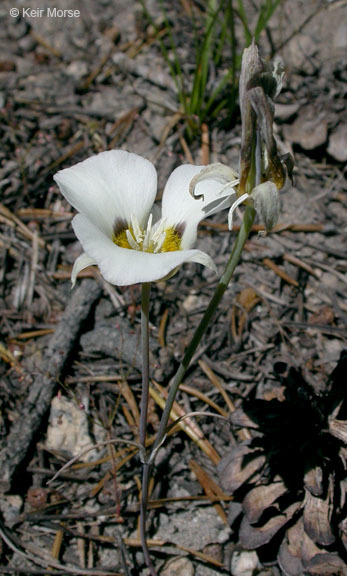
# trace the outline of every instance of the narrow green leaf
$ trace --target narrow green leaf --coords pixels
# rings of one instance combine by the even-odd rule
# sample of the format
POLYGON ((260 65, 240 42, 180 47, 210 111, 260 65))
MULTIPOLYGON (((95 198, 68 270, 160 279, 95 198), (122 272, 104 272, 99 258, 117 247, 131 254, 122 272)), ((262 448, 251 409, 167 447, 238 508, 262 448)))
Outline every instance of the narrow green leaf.
POLYGON ((282 0, 275 0, 274 2, 271 0, 266 0, 266 2, 262 5, 260 9, 257 24, 254 33, 255 42, 257 42, 261 33, 266 27, 269 21, 273 15, 282 0))
POLYGON ((243 25, 246 45, 247 48, 249 46, 252 40, 252 34, 248 26, 246 12, 242 0, 238 0, 238 15, 243 25))

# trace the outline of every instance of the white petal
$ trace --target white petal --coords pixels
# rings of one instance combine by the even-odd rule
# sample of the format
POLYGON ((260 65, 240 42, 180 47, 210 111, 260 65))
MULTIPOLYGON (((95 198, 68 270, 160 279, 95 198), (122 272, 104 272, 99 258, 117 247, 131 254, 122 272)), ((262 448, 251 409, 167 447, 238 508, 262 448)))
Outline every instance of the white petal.
POLYGON ((116 245, 91 222, 84 215, 76 215, 72 222, 72 226, 86 253, 97 263, 104 278, 111 283, 117 285, 129 285, 142 282, 147 282, 159 280, 165 277, 176 268, 186 262, 198 262, 216 271, 215 265, 208 255, 198 250, 190 250, 176 251, 156 254, 122 248, 116 245))
POLYGON ((225 187, 232 187, 239 183, 239 178, 237 173, 230 167, 221 163, 215 163, 203 167, 201 171, 191 180, 189 190, 191 195, 197 197, 201 195, 201 193, 197 188, 198 183, 204 180, 208 180, 212 179, 225 185, 221 188, 221 193, 223 193, 225 187))
POLYGON ((84 269, 92 265, 96 264, 95 260, 89 257, 86 253, 82 253, 75 261, 73 267, 71 275, 72 288, 74 287, 76 283, 77 275, 84 269))
POLYGON ((164 190, 162 202, 162 215, 167 218, 167 226, 177 226, 181 224, 185 226, 182 241, 182 248, 190 248, 196 240, 197 226, 200 221, 213 214, 223 209, 230 207, 232 201, 233 191, 229 188, 221 193, 225 182, 218 181, 212 178, 197 183, 196 192, 199 198, 193 198, 189 192, 189 188, 191 180, 200 173, 204 166, 184 165, 175 169, 170 176, 164 190))
POLYGON ((152 223, 153 225, 158 221, 161 219, 161 206, 160 206, 157 204, 153 204, 152 208, 151 209, 152 219, 152 223))
MULTIPOLYGON (((188 261, 199 263, 209 268, 215 272, 216 274, 218 273, 217 268, 214 262, 210 256, 206 253, 202 251, 198 250, 191 250, 187 251, 182 251, 188 253, 186 252, 194 253, 192 257, 188 261)), ((188 260, 185 260, 186 263, 188 260)))
POLYGON ((123 219, 129 222, 131 214, 136 216, 140 224, 145 224, 155 198, 157 189, 157 175, 153 164, 140 156, 121 150, 111 150, 91 157, 69 168, 59 171, 54 177, 62 193, 74 208, 86 216, 102 231, 111 236, 115 219, 123 219))
POLYGON ((237 207, 250 197, 247 193, 246 193, 236 199, 232 205, 229 211, 228 216, 228 227, 230 231, 233 229, 233 215, 237 207))

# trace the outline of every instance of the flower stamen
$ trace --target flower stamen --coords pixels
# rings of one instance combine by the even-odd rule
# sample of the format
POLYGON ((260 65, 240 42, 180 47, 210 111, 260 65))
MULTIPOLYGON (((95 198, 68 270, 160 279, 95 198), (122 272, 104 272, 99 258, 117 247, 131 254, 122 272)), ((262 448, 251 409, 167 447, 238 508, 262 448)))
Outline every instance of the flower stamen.
POLYGON ((164 241, 166 236, 165 224, 167 219, 164 216, 158 223, 156 228, 152 231, 152 235, 151 240, 153 244, 153 249, 154 253, 156 253, 160 252, 164 241))
POLYGON ((131 248, 135 250, 139 250, 139 245, 138 241, 134 239, 133 234, 133 230, 128 229, 125 231, 128 242, 131 248))
POLYGON ((132 230, 136 241, 139 245, 143 243, 144 238, 144 234, 140 227, 137 217, 132 214, 130 219, 131 221, 132 230))
POLYGON ((143 251, 148 251, 149 246, 150 242, 151 232, 153 215, 151 213, 148 219, 148 220, 146 232, 143 241, 143 251))

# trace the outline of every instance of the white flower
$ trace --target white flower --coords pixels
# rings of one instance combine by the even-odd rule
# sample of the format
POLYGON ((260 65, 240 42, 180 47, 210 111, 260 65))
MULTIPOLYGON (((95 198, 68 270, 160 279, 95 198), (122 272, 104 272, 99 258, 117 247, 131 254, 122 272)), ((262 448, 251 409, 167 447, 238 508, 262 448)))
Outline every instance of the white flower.
MULTIPOLYGON (((235 198, 234 186, 239 184, 239 179, 235 171, 227 166, 220 163, 205 166, 191 181, 189 189, 191 196, 197 199, 203 193, 197 189, 197 185, 209 180, 218 181, 223 184, 219 191, 219 196, 225 198, 227 191, 231 189, 230 195, 231 205, 228 216, 228 227, 232 231, 233 223, 233 216, 236 209, 239 205, 245 202, 252 205, 256 211, 260 219, 264 224, 267 232, 275 226, 279 218, 280 206, 279 193, 276 185, 271 181, 267 181, 260 184, 253 189, 250 194, 245 193, 235 198)), ((210 207, 206 199, 206 210, 210 207)))
POLYGON ((157 173, 152 163, 138 155, 119 150, 100 153, 72 167, 58 172, 54 177, 62 193, 72 206, 79 212, 72 220, 73 229, 85 252, 75 262, 72 272, 72 284, 75 284, 77 274, 88 266, 96 264, 106 280, 115 285, 128 285, 136 283, 155 281, 164 278, 185 262, 198 262, 216 271, 214 263, 206 253, 192 248, 197 236, 197 226, 201 220, 231 204, 230 191, 224 194, 220 182, 213 180, 197 183, 197 192, 203 199, 195 200, 189 193, 190 180, 200 173, 202 166, 184 165, 179 167, 170 175, 163 193, 161 217, 158 207, 153 204, 157 193, 157 173))

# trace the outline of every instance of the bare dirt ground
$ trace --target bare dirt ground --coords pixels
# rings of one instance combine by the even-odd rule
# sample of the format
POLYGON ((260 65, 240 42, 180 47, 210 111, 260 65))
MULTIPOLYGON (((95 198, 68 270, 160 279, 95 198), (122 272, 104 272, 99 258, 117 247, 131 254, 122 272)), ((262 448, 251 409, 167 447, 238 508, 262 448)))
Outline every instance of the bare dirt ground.
MULTIPOLYGON (((188 143, 177 115, 179 107, 176 89, 152 27, 146 22, 140 4, 132 0, 37 0, 34 5, 4 0, 0 6, 0 109, 1 119, 0 184, 1 263, 0 414, 0 574, 146 574, 137 531, 141 466, 135 450, 115 443, 87 453, 48 485, 57 470, 85 447, 114 438, 136 440, 140 391, 139 286, 122 289, 107 284, 93 267, 82 273, 74 292, 70 288, 71 265, 82 250, 71 229, 72 210, 51 180, 55 172, 95 153, 116 147, 135 152, 153 161, 158 171, 160 192, 173 168, 182 163, 222 162, 237 168, 240 149, 240 123, 236 114, 232 124, 208 123, 208 147, 198 137, 188 143), (47 16, 47 7, 80 11, 76 17, 47 16)), ((347 156, 344 99, 346 88, 346 2, 283 1, 258 43, 264 57, 278 53, 286 65, 286 80, 276 108, 276 137, 281 151, 295 154, 295 183, 282 190, 280 224, 264 239, 252 233, 231 284, 187 374, 177 399, 176 416, 199 409, 221 414, 225 420, 208 417, 189 420, 166 441, 158 456, 151 493, 149 533, 153 561, 162 576, 345 574, 347 535, 345 494, 346 482, 345 328, 346 312, 346 194, 343 169, 347 156)), ((217 283, 214 274, 196 265, 186 265, 171 279, 153 286, 151 307, 152 381, 149 439, 154 437, 161 412, 160 403, 217 283)), ((189 1, 164 4, 185 73, 188 79, 195 65, 189 1)), ((211 255, 222 273, 238 229, 228 233, 225 214, 219 214, 201 225, 197 246, 211 255)), ((159 1, 146 3, 165 41, 167 30, 159 1)), ((251 29, 258 2, 245 2, 251 29)), ((242 50, 242 26, 236 17, 237 49, 242 50)), ((193 3, 198 15, 205 3, 193 3)))

